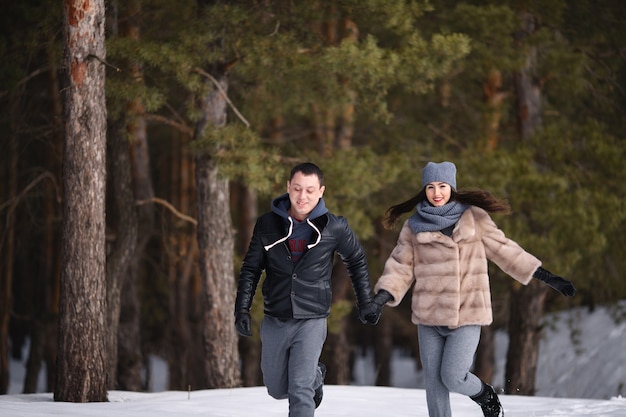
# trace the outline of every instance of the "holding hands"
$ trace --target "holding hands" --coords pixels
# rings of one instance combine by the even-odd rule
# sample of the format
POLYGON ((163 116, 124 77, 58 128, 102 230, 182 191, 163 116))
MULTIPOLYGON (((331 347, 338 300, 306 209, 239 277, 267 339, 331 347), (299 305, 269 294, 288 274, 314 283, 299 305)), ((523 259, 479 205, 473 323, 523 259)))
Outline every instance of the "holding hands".
POLYGON ((393 300, 393 296, 385 290, 380 290, 374 297, 373 301, 369 302, 364 305, 359 307, 359 318, 363 324, 376 325, 380 319, 382 312, 382 307, 389 301, 393 300))

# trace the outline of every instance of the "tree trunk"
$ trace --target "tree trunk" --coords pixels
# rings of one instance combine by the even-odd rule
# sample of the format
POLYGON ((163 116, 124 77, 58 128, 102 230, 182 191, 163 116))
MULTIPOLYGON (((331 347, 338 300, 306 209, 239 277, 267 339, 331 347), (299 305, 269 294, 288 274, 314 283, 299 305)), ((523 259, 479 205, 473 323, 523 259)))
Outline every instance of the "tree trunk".
POLYGON ((383 315, 375 330, 375 339, 374 343, 375 353, 375 363, 376 367, 375 372, 376 377, 375 381, 375 385, 380 386, 391 386, 391 380, 392 376, 391 367, 391 362, 393 347, 393 340, 392 323, 388 316, 383 315))
POLYGON ((117 368, 117 385, 118 389, 126 391, 141 391, 143 388, 141 371, 143 367, 143 358, 141 346, 140 321, 140 307, 136 277, 138 275, 134 272, 129 272, 133 269, 135 262, 133 261, 127 277, 124 281, 121 294, 120 321, 119 319, 117 353, 118 357, 117 368))
POLYGON ((106 58, 104 28, 104 1, 66 0, 64 4, 64 25, 65 67, 67 72, 65 109, 66 139, 64 152, 63 181, 64 197, 63 201, 61 289, 59 323, 58 376, 54 397, 55 401, 84 402, 107 401, 106 362, 106 344, 105 215, 106 145, 106 108, 104 91, 105 69, 103 62, 106 58))
MULTIPOLYGON (((531 281, 529 286, 520 288, 516 286, 512 288, 509 322, 509 349, 507 353, 507 359, 505 379, 505 388, 508 393, 531 395, 535 392, 535 378, 539 346, 541 321, 543 314, 548 290, 546 286, 537 285, 536 281, 531 281)), ((518 117, 521 138, 526 139, 542 126, 541 111, 541 86, 536 81, 536 47, 530 45, 525 65, 516 75, 516 91, 518 103, 518 117)), ((534 16, 523 12, 520 16, 522 24, 521 39, 535 30, 535 21, 534 16)))
POLYGON ((510 394, 529 395, 534 395, 535 389, 536 372, 541 334, 541 321, 543 316, 545 301, 550 288, 533 281, 526 287, 518 287, 512 290, 510 309, 509 332, 509 345, 506 364, 505 391, 510 394))
MULTIPOLYGON (((241 382, 239 369, 238 336, 234 327, 232 314, 236 287, 233 268, 234 244, 230 211, 229 181, 220 177, 218 165, 208 152, 201 152, 196 157, 196 175, 198 210, 197 240, 200 253, 199 259, 206 300, 206 311, 204 317, 205 363, 209 388, 221 388, 238 386, 241 382)), ((207 80, 207 92, 199 104, 202 116, 195 129, 194 140, 199 140, 206 129, 219 129, 226 125, 226 103, 224 95, 228 88, 228 80, 225 73, 219 72, 213 76, 218 82, 217 86, 207 80)))
POLYGON ((118 335, 121 306, 121 292, 130 270, 131 261, 135 251, 138 225, 130 172, 130 159, 127 138, 116 128, 111 135, 110 157, 112 174, 110 180, 112 188, 113 204, 113 216, 111 216, 110 223, 116 222, 110 228, 116 232, 116 238, 113 243, 113 247, 107 258, 106 270, 107 284, 107 331, 108 389, 118 389, 117 379, 118 357, 118 335))
POLYGON ((476 355, 473 372, 474 374, 487 383, 491 384, 493 379, 495 358, 495 343, 494 330, 492 326, 483 326, 481 329, 481 336, 476 355))
MULTIPOLYGON (((536 74, 537 56, 537 48, 529 45, 524 66, 515 75, 515 83, 517 99, 517 117, 520 134, 523 140, 530 137, 536 129, 542 126, 541 107, 542 86, 536 74)), ((528 13, 521 13, 520 18, 522 26, 520 39, 524 39, 526 35, 530 34, 535 31, 535 17, 528 13)))
POLYGON ((504 101, 508 93, 501 91, 502 83, 502 76, 500 70, 492 69, 489 73, 483 85, 483 89, 486 97, 487 109, 484 116, 484 127, 486 142, 486 151, 490 152, 496 150, 499 145, 500 127, 503 111, 504 101))
MULTIPOLYGON (((170 347, 171 353, 168 359, 170 389, 198 389, 205 388, 207 384, 204 369, 201 365, 204 361, 203 338, 203 325, 202 321, 204 296, 197 260, 198 256, 198 245, 195 235, 195 230, 186 223, 176 221, 168 237, 168 271, 170 286, 170 328, 171 338, 170 347)), ((191 203, 196 192, 193 177, 195 166, 189 150, 188 137, 183 136, 181 142, 173 143, 172 156, 172 186, 171 198, 174 204, 178 206, 182 213, 190 213, 192 209, 191 203)))
MULTIPOLYGON (((354 344, 348 340, 348 328, 350 320, 350 316, 346 314, 343 318, 335 316, 330 319, 337 327, 333 329, 334 326, 329 326, 328 337, 324 347, 324 361, 326 361, 328 372, 326 378, 327 384, 346 385, 350 384, 352 378, 350 366, 354 351, 354 344)), ((336 259, 333 269, 332 276, 332 303, 334 304, 348 300, 351 289, 351 284, 348 271, 343 262, 336 259)))
MULTIPOLYGON (((393 322, 388 315, 389 311, 389 307, 383 307, 383 313, 380 321, 375 329, 375 336, 374 347, 375 351, 376 383, 377 386, 391 386, 391 359, 393 348, 393 322)), ((382 227, 382 221, 377 222, 377 236, 379 236, 378 257, 382 265, 390 255, 392 246, 388 243, 394 241, 396 234, 382 227)))
POLYGON ((9 136, 9 166, 6 167, 6 174, 8 179, 7 187, 6 200, 15 202, 7 209, 6 229, 2 230, 4 236, 6 248, 4 255, 3 269, 0 274, 0 368, 0 395, 8 393, 9 383, 9 351, 8 347, 9 331, 9 322, 11 317, 12 303, 12 285, 14 265, 14 250, 15 224, 14 217, 17 192, 17 175, 18 159, 16 131, 13 129, 9 136))
MULTIPOLYGON (((246 252, 252 236, 255 223, 258 216, 258 202, 257 193, 253 190, 243 185, 237 185, 235 189, 234 195, 237 199, 235 206, 240 208, 239 217, 239 222, 240 228, 237 234, 237 251, 239 255, 243 256, 246 252)), ((262 385, 262 376, 260 367, 261 351, 260 337, 252 336, 254 337, 243 337, 239 338, 239 349, 241 360, 242 380, 243 386, 253 386, 262 385)))
POLYGON ((131 121, 127 124, 128 134, 131 139, 129 147, 134 198, 138 205, 137 209, 138 235, 134 253, 122 297, 122 312, 119 331, 120 335, 119 339, 118 352, 121 363, 118 367, 118 379, 122 390, 138 391, 142 389, 141 371, 144 361, 142 350, 140 326, 141 310, 139 298, 139 285, 146 257, 146 250, 154 232, 154 189, 151 174, 149 151, 143 105, 138 98, 129 104, 128 112, 131 116, 131 121))
MULTIPOLYGON (((47 53, 49 68, 47 89, 51 99, 52 128, 51 141, 47 147, 41 149, 38 156, 45 166, 49 179, 43 183, 44 191, 42 198, 43 216, 42 238, 37 240, 31 253, 42 253, 42 263, 36 262, 36 272, 27 275, 28 287, 35 287, 29 293, 30 303, 21 303, 29 305, 28 312, 20 313, 30 318, 29 325, 23 325, 31 336, 22 393, 36 393, 42 364, 46 364, 46 392, 53 392, 56 378, 56 353, 58 314, 59 260, 59 220, 61 171, 61 160, 63 140, 63 108, 58 77, 57 57, 49 47, 47 53)), ((24 262, 32 265, 32 254, 24 262)))
MULTIPOLYGON (((53 146, 55 158, 48 158, 50 162, 49 170, 54 174, 55 184, 47 182, 46 193, 46 222, 45 229, 46 264, 44 272, 46 277, 44 330, 45 329, 44 361, 46 365, 46 384, 47 392, 54 392, 56 381, 56 372, 58 333, 58 323, 60 280, 60 249, 57 243, 60 239, 60 212, 62 175, 61 171, 64 137, 63 114, 63 105, 57 64, 53 63, 49 72, 50 79, 49 83, 54 127, 53 146)), ((56 62, 56 55, 50 51, 49 56, 49 62, 56 62)))
MULTIPOLYGON (((143 387, 141 372, 143 365, 140 325, 140 304, 138 292, 139 276, 146 246, 152 234, 154 215, 154 207, 151 201, 154 196, 150 172, 146 126, 143 103, 137 98, 127 103, 127 112, 126 131, 130 140, 124 151, 129 154, 129 158, 133 204, 137 201, 143 202, 135 208, 137 236, 134 249, 122 288, 117 350, 118 359, 117 368, 117 381, 119 389, 129 391, 141 391, 143 387)), ((138 18, 141 12, 141 1, 134 0, 126 3, 124 17, 123 36, 140 41, 140 32, 138 18)), ((141 68, 136 62, 129 62, 131 78, 138 83, 143 83, 143 73, 141 68)))

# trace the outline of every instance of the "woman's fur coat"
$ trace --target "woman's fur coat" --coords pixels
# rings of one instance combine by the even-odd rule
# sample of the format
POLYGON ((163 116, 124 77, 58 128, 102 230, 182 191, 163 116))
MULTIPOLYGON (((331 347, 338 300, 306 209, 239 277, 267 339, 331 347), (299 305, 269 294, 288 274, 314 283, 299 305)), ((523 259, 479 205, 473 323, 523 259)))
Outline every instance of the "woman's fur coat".
POLYGON ((396 246, 387 260, 381 277, 375 287, 375 292, 384 289, 395 298, 388 305, 397 306, 413 283, 411 307, 413 324, 445 326, 454 328, 465 325, 488 325, 493 321, 487 259, 492 261, 505 272, 524 285, 529 283, 541 262, 503 234, 485 210, 472 206, 465 211, 455 227, 451 238, 440 232, 425 232, 413 233, 407 221, 403 225, 396 246))

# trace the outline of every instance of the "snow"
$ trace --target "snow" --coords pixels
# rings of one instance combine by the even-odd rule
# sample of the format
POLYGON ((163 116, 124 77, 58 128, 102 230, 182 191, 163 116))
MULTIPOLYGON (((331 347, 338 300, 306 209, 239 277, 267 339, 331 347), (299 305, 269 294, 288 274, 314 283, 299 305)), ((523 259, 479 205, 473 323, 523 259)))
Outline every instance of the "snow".
MULTIPOLYGON (((537 376, 537 395, 532 397, 505 393, 500 396, 507 417, 553 417, 557 416, 580 417, 626 417, 626 398, 621 397, 626 381, 626 322, 614 322, 611 309, 598 308, 592 314, 581 308, 547 316, 545 335, 541 343, 537 376)), ((154 379, 153 392, 143 393, 120 391, 109 391, 109 402, 80 404, 54 402, 52 393, 20 394, 24 363, 12 362, 9 394, 0 396, 0 415, 4 417, 30 417, 53 416, 76 417, 144 416, 157 417, 175 416, 238 417, 251 415, 287 417, 289 403, 272 399, 263 387, 186 391, 165 391, 166 370, 162 361, 152 359, 154 379)), ((355 384, 345 386, 325 385, 323 403, 316 412, 316 417, 338 417, 342 416, 377 417, 385 415, 414 417, 427 415, 423 378, 413 359, 396 351, 392 364, 392 387, 371 387, 374 379, 372 354, 359 358, 355 364, 355 384)), ((479 417, 481 413, 477 405, 467 397, 453 393, 451 397, 453 416, 458 417, 479 417)), ((496 338, 497 371, 493 385, 504 386, 503 366, 508 341, 505 333, 497 333, 496 338)), ((626 308, 626 302, 619 307, 626 308)))
MULTIPOLYGON (((79 416, 102 417, 118 416, 133 417, 199 416, 212 417, 240 417, 244 416, 285 417, 287 413, 287 402, 274 400, 268 396, 264 387, 206 390, 188 392, 170 391, 155 393, 142 393, 115 391, 109 392, 109 402, 80 404, 54 402, 51 393, 12 395, 0 396, 0 414, 7 417, 79 416)), ((396 417, 427 416, 424 390, 419 389, 361 386, 343 386, 331 385, 324 388, 324 399, 315 417, 378 417, 389 415, 396 417)), ((580 417, 597 416, 626 417, 626 399, 616 398, 608 400, 568 399, 503 395, 501 399, 507 417, 528 417, 557 416, 580 417)), ((453 415, 460 417, 476 417, 481 415, 479 407, 466 397, 452 393, 451 398, 453 415)))

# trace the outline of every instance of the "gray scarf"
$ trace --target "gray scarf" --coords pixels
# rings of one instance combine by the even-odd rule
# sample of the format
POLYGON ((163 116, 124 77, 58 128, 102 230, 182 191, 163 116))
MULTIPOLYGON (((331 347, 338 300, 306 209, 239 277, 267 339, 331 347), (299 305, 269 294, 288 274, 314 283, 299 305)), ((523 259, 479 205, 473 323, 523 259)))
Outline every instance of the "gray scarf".
POLYGON ((417 212, 409 218, 409 225, 414 233, 429 231, 439 231, 454 226, 458 221, 463 213, 469 206, 453 201, 449 202, 442 206, 436 207, 431 205, 427 200, 423 200, 416 205, 417 212))

